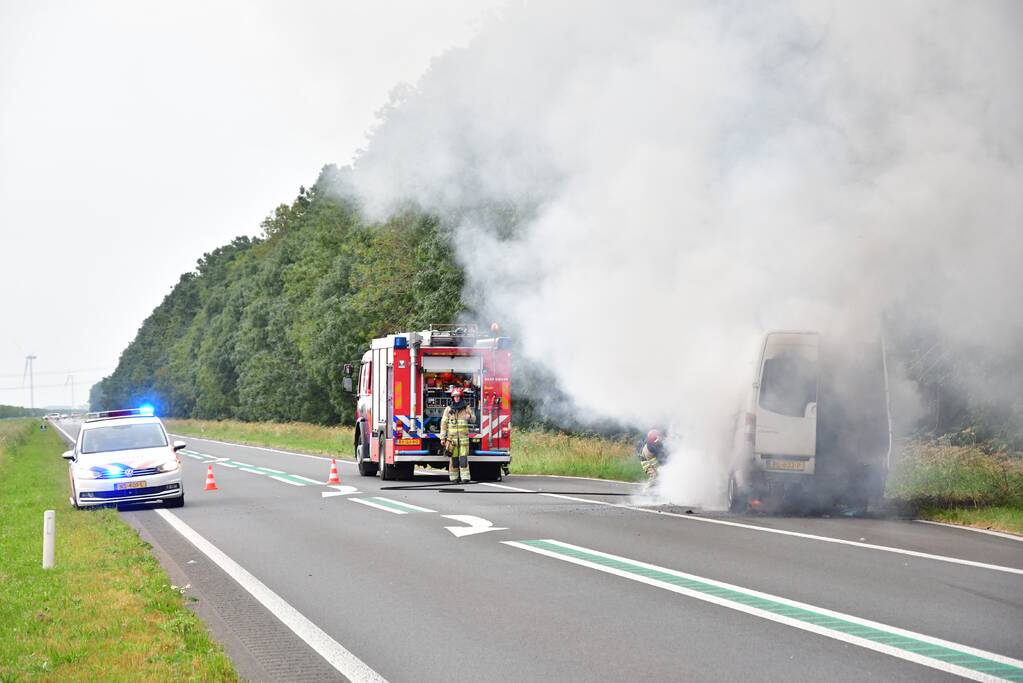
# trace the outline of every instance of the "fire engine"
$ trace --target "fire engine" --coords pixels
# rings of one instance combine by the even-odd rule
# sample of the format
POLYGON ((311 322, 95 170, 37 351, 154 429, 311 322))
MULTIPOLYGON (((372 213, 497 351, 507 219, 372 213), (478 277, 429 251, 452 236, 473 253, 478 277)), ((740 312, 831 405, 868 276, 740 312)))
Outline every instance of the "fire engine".
MULTIPOLYGON (((473 408, 475 419, 470 425, 470 469, 473 480, 501 480, 502 467, 511 463, 511 351, 509 338, 500 336, 496 324, 490 337, 480 337, 475 326, 432 325, 427 331, 393 334, 374 339, 362 358, 357 378, 357 399, 354 447, 360 475, 368 476, 380 475, 383 480, 412 479, 416 466, 445 467, 448 459, 439 437, 441 416, 451 402, 449 391, 456 386, 462 388, 465 399, 473 408)), ((345 385, 350 391, 354 367, 345 366, 345 385)))

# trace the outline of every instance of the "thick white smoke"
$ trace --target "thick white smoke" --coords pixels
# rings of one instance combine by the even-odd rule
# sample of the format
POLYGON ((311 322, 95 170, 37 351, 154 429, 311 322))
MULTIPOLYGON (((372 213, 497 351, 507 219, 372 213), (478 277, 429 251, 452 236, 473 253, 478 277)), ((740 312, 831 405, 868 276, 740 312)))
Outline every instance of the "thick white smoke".
POLYGON ((882 310, 905 305, 953 338, 998 348, 1023 340, 1023 110, 1023 5, 1017 2, 930 0, 886 2, 639 2, 630 3, 540 2, 511 5, 466 48, 439 57, 419 85, 399 92, 355 167, 354 180, 372 213, 382 216, 409 199, 456 222, 471 292, 520 339, 526 354, 549 368, 587 418, 619 417, 640 427, 669 422, 683 438, 682 457, 667 473, 673 497, 694 505, 718 501, 723 479, 719 464, 739 392, 751 379, 750 341, 767 328, 798 328, 837 333, 873 331, 882 310))

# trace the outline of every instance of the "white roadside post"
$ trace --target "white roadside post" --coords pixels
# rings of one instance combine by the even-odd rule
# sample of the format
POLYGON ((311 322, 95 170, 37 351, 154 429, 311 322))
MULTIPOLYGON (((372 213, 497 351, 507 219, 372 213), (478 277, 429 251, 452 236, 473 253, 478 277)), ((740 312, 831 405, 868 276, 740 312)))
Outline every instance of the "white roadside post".
POLYGON ((43 538, 43 546, 42 567, 46 570, 54 567, 55 523, 55 510, 46 510, 44 513, 43 538))

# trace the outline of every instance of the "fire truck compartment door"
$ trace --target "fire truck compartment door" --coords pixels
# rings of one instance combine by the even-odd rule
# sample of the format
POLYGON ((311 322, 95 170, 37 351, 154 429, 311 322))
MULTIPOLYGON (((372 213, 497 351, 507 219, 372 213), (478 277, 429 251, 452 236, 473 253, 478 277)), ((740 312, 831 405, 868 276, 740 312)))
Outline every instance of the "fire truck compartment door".
POLYGON ((481 369, 482 358, 479 356, 447 356, 425 355, 422 358, 422 366, 425 372, 479 373, 481 369))

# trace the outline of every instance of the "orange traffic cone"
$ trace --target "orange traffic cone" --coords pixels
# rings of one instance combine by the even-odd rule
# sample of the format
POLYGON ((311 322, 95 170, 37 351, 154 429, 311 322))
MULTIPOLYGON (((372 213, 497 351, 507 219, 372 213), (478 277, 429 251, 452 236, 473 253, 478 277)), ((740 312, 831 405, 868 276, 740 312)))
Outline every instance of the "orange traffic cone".
POLYGON ((208 491, 213 490, 219 490, 215 481, 212 465, 208 465, 208 469, 207 473, 206 482, 204 490, 208 491))
POLYGON ((329 476, 327 483, 329 485, 338 485, 341 483, 339 478, 338 469, 336 464, 336 460, 332 458, 331 462, 331 466, 329 476))

